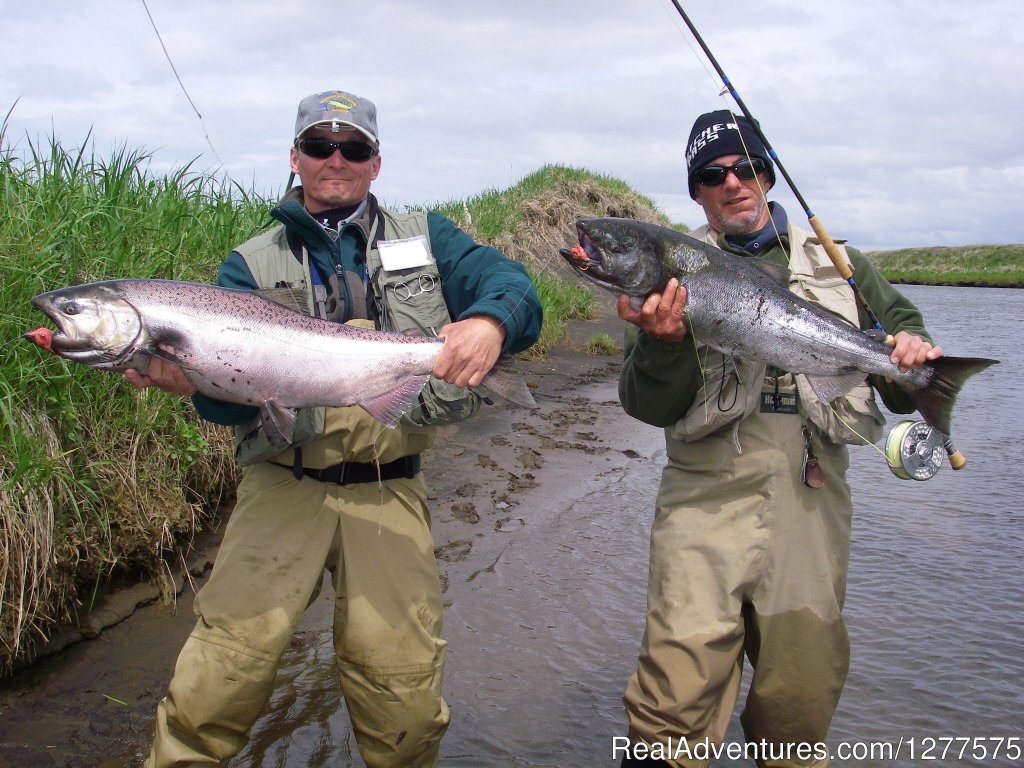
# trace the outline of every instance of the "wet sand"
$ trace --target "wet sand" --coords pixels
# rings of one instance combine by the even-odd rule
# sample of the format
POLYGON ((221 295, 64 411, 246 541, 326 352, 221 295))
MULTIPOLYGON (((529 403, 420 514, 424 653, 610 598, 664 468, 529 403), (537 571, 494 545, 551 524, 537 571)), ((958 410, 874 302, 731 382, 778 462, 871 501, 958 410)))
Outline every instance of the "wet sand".
MULTIPOLYGON (((534 515, 546 513, 533 503, 528 513, 519 507, 522 495, 540 490, 557 506, 558 498, 573 498, 582 469, 638 458, 621 438, 637 429, 637 424, 621 412, 614 390, 622 356, 593 356, 581 350, 594 333, 605 332, 621 344, 622 324, 605 303, 599 320, 570 327, 565 343, 547 360, 519 364, 540 405, 536 412, 498 404, 486 406, 470 422, 441 430, 436 444, 424 457, 424 471, 434 522, 435 547, 446 603, 451 606, 453 582, 466 583, 493 569, 514 536, 527 534, 534 515), (600 385, 601 399, 581 396, 580 389, 600 385)), ((88 619, 90 626, 65 631, 66 648, 0 684, 0 768, 135 766, 147 751, 153 714, 170 678, 178 651, 193 627, 192 598, 211 568, 219 538, 215 532, 203 536, 176 575, 182 587, 174 607, 159 605, 152 588, 144 586, 113 595, 101 603, 88 619)), ((311 642, 316 627, 329 626, 330 588, 306 614, 292 644, 298 651, 311 642)))

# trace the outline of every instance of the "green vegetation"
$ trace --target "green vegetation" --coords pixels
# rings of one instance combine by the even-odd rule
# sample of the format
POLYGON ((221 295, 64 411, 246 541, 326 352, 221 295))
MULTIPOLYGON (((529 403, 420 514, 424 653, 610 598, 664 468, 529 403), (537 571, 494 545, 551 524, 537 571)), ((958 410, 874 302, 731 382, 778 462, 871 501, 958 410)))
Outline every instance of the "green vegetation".
POLYGON ((184 169, 167 178, 153 178, 145 171, 148 155, 121 150, 108 159, 96 159, 83 148, 68 152, 55 142, 44 150, 29 144, 27 160, 20 160, 7 148, 0 149, 0 370, 0 428, 3 434, 0 480, 0 667, 7 667, 56 620, 67 619, 74 603, 87 607, 94 590, 112 576, 159 572, 160 554, 197 529, 198 521, 232 489, 235 471, 232 450, 219 431, 199 419, 177 398, 132 389, 121 376, 101 375, 35 349, 18 337, 44 320, 30 305, 29 298, 43 290, 112 277, 130 276, 208 281, 223 255, 238 241, 258 230, 267 220, 265 207, 239 189, 227 189, 184 169))
POLYGON ((937 247, 905 249, 890 251, 871 252, 866 255, 890 282, 942 285, 1004 287, 1024 288, 1024 245, 982 245, 955 247, 937 247))
POLYGON ((607 333, 597 333, 590 337, 587 341, 584 349, 591 354, 598 355, 621 355, 623 351, 621 345, 607 333))

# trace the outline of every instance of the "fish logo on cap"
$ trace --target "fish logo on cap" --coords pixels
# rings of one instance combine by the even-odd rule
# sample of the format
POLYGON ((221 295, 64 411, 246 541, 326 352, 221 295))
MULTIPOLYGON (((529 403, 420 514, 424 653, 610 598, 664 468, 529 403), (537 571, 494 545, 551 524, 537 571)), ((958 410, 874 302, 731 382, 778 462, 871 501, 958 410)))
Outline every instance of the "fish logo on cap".
POLYGON ((323 111, 332 111, 349 112, 357 106, 355 101, 348 97, 333 92, 325 95, 320 101, 319 108, 323 111))

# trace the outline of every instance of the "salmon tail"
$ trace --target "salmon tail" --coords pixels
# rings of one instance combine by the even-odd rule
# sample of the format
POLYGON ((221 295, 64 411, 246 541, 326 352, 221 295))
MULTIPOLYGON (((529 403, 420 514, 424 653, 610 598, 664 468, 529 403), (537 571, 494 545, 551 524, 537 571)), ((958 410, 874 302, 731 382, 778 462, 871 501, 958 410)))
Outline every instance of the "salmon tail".
POLYGON ((933 378, 925 388, 911 394, 917 409, 928 424, 945 435, 950 436, 952 410, 957 396, 966 380, 973 375, 1000 361, 991 359, 976 358, 941 357, 927 364, 934 372, 933 378))

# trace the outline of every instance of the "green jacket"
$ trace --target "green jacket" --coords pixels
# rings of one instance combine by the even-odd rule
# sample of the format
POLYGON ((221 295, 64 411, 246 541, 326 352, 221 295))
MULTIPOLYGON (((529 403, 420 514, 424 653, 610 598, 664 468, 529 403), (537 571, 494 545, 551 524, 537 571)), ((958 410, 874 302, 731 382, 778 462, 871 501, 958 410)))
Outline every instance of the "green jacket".
MULTIPOLYGON (((635 325, 627 324, 625 332, 625 359, 619 382, 619 394, 624 410, 633 417, 654 426, 667 427, 676 423, 689 410, 701 386, 701 377, 695 341, 690 334, 681 343, 663 342, 639 330, 635 325)), ((890 335, 902 330, 929 339, 920 311, 885 280, 864 255, 855 249, 847 247, 856 283, 890 335)), ((869 380, 888 408, 895 413, 911 413, 914 409, 912 401, 903 391, 880 376, 870 376, 869 380)), ((755 257, 728 242, 724 235, 719 235, 717 246, 721 248, 751 258, 760 258, 781 264, 788 264, 789 239, 786 235, 755 257)), ((861 330, 870 330, 873 325, 861 306, 859 310, 861 330)))
MULTIPOLYGON (((491 316, 502 322, 507 331, 502 352, 512 354, 527 349, 539 337, 542 321, 542 309, 529 276, 522 265, 505 257, 493 247, 479 244, 447 218, 429 211, 426 215, 431 248, 441 279, 443 295, 453 321, 479 315, 491 316)), ((365 256, 368 235, 365 220, 352 222, 344 226, 335 241, 306 211, 302 205, 301 188, 295 188, 269 213, 289 232, 303 240, 323 276, 334 275, 338 266, 365 278, 365 256)), ((199 414, 208 421, 228 425, 242 424, 255 416, 258 410, 253 406, 222 402, 197 393, 192 399, 199 414)), ((256 289, 257 284, 241 255, 234 250, 219 268, 216 284, 227 288, 256 289)), ((370 195, 370 204, 375 207, 377 201, 370 195)))

